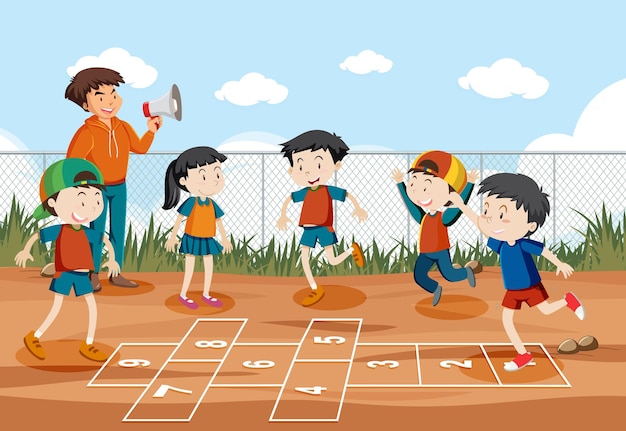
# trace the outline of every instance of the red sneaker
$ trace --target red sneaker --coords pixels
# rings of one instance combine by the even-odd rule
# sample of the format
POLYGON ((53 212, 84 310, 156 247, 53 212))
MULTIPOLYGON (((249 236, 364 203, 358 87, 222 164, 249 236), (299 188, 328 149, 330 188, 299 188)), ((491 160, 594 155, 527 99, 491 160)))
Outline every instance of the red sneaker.
POLYGON ((581 303, 578 299, 572 292, 568 292, 565 296, 565 299, 567 303, 567 307, 571 309, 580 320, 583 320, 585 317, 585 312, 584 308, 581 303))
POLYGON ((514 360, 509 362, 504 362, 504 370, 510 372, 519 370, 529 364, 532 360, 532 356, 530 352, 527 352, 523 354, 518 354, 514 360))

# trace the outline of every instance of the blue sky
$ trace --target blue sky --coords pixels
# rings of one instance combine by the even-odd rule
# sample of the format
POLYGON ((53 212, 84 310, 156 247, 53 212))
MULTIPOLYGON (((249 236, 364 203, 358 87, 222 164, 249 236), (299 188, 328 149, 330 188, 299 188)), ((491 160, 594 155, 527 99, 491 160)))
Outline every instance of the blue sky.
POLYGON ((579 149, 624 149, 623 140, 591 145, 600 128, 610 137, 626 137, 625 120, 599 126, 607 112, 626 112, 622 96, 626 93, 626 63, 624 52, 626 5, 613 1, 536 1, 514 2, 492 1, 273 1, 172 1, 146 1, 90 3, 79 1, 57 1, 34 7, 28 1, 3 4, 0 31, 1 74, 4 84, 0 115, 0 149, 10 149, 10 143, 30 149, 65 151, 73 134, 88 115, 63 96, 70 77, 66 71, 84 56, 97 56, 111 48, 120 48, 158 71, 157 79, 144 89, 125 84, 119 90, 125 102, 118 116, 131 123, 140 134, 147 129, 140 105, 145 101, 157 99, 176 82, 182 93, 183 117, 181 123, 167 118, 151 149, 174 152, 196 145, 218 146, 245 138, 273 144, 311 129, 324 129, 341 135, 350 147, 381 146, 404 152, 436 148, 454 151, 475 151, 573 148, 570 137, 580 125, 579 149), (508 85, 521 93, 497 99, 480 87, 511 76, 490 75, 463 88, 458 81, 476 67, 489 67, 500 59, 513 59, 528 73, 508 85), (251 72, 276 82, 273 103, 261 102, 245 107, 215 96, 229 81, 238 81, 251 72), (361 75, 339 67, 366 49, 383 57, 381 70, 361 75), (582 125, 582 112, 609 86, 611 91, 582 125))

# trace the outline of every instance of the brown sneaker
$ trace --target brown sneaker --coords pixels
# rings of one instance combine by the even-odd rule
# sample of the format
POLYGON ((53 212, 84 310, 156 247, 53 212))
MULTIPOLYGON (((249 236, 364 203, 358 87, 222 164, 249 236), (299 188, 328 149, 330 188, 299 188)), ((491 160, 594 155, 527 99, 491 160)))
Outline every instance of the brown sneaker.
POLYGON ((359 244, 355 242, 353 242, 352 247, 353 248, 352 255, 357 266, 359 267, 363 267, 365 262, 365 258, 362 250, 359 244))
POLYGON ((56 271, 54 262, 52 262, 47 264, 41 269, 40 274, 41 277, 52 277, 54 276, 56 271))
POLYGON ((320 300, 323 296, 324 294, 324 290, 319 286, 315 289, 311 289, 311 291, 307 297, 306 296, 302 302, 302 305, 306 307, 314 304, 320 300))
POLYGON ((90 360, 98 362, 103 362, 107 360, 108 356, 103 352, 98 349, 92 344, 88 345, 85 340, 80 345, 79 351, 81 355, 90 360))
POLYGON ((93 290, 96 292, 100 291, 102 288, 98 275, 98 273, 93 272, 89 274, 89 275, 93 290))
POLYGON ((36 357, 41 360, 45 359, 46 355, 44 350, 40 343, 38 338, 34 336, 34 331, 30 331, 24 338, 24 343, 28 350, 36 357))
POLYGON ((110 276, 109 279, 110 284, 120 287, 131 288, 137 287, 139 285, 135 282, 127 279, 120 274, 116 275, 118 276, 110 276))

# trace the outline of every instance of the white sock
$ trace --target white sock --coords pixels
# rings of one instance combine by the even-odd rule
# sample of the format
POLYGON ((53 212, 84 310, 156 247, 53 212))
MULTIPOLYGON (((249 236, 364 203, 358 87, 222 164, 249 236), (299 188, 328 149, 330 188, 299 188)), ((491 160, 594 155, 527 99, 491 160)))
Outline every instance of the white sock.
POLYGON ((314 290, 318 289, 317 288, 317 284, 316 283, 312 283, 311 285, 311 289, 314 290))
POLYGON ((93 338, 91 338, 87 337, 86 340, 86 344, 89 345, 93 344, 93 340, 94 342, 93 338))
POLYGON ((355 251, 354 250, 354 247, 352 246, 351 246, 347 249, 351 252, 355 251))
POLYGON ((34 336, 36 338, 40 338, 43 334, 40 330, 36 330, 38 331, 35 331, 34 336))

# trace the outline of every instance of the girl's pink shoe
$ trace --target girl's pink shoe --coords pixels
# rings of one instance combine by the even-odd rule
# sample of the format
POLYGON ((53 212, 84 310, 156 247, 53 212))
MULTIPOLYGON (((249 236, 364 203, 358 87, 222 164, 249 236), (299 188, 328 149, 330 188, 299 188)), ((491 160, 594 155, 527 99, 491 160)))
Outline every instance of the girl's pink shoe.
POLYGON ((221 307, 223 303, 222 302, 222 301, 214 297, 209 296, 209 297, 203 295, 202 298, 203 301, 209 305, 216 307, 221 307))
POLYGON ((183 297, 179 295, 178 299, 182 304, 191 309, 196 309, 198 308, 198 304, 196 302, 189 298, 183 298, 183 297))

